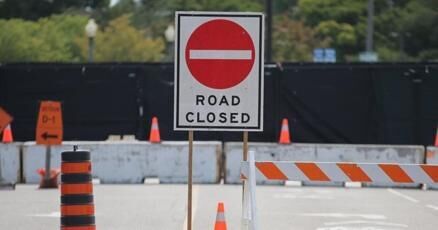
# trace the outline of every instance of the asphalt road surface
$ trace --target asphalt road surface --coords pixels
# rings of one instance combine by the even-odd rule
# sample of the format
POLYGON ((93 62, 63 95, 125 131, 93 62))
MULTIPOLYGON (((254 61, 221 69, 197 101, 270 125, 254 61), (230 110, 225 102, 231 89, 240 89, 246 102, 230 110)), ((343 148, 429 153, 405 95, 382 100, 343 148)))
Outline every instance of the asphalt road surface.
MULTIPOLYGON (((438 191, 410 189, 364 188, 293 187, 275 186, 257 186, 257 199, 259 223, 259 230, 288 230, 292 229, 303 230, 404 230, 408 229, 423 230, 438 230, 438 191)), ((157 230, 184 230, 186 225, 186 207, 187 189, 186 185, 95 185, 94 190, 97 228, 101 230, 142 230, 146 229, 157 230)), ((35 185, 18 185, 15 191, 0 191, 0 229, 11 230, 38 230, 59 229, 59 191, 55 189, 47 190, 38 190, 35 185)), ((221 201, 225 202, 225 214, 229 230, 240 229, 241 203, 242 187, 237 185, 194 185, 193 202, 193 230, 204 230, 213 229, 216 213, 217 202, 221 201)))

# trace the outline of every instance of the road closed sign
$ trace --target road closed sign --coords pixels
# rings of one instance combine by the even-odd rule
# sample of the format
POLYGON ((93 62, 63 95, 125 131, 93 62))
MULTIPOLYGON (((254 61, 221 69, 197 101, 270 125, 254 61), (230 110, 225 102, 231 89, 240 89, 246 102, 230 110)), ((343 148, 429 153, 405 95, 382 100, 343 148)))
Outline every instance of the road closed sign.
POLYGON ((264 18, 262 13, 198 12, 177 12, 176 17, 175 72, 174 129, 179 130, 254 131, 263 131, 263 31, 264 18))
POLYGON ((36 136, 36 143, 43 145, 61 145, 63 138, 63 123, 61 106, 61 102, 55 101, 42 101, 40 106, 37 123, 36 136))

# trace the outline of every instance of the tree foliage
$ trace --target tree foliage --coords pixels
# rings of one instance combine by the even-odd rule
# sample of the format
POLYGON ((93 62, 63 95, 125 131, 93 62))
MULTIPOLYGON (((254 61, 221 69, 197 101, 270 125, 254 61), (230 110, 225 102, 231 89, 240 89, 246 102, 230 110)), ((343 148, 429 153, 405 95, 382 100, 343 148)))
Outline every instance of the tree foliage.
MULTIPOLYGON (((374 48, 379 55, 381 61, 434 60, 438 59, 438 27, 434 26, 438 23, 438 2, 435 0, 401 0, 397 1, 379 0, 375 0, 374 35, 374 48)), ((328 38, 330 42, 329 46, 336 48, 338 52, 340 60, 354 60, 352 57, 365 50, 365 46, 367 11, 368 0, 300 0, 298 4, 298 12, 295 16, 304 21, 306 25, 316 29, 318 38, 328 38)))
POLYGON ((211 11, 259 11, 263 10, 263 1, 253 0, 182 0, 179 5, 181 10, 190 10, 211 11))
POLYGON ((48 18, 43 18, 35 22, 22 20, 23 19, 0 20, 0 53, 0 61, 8 62, 19 61, 78 61, 78 49, 74 44, 74 40, 77 35, 81 34, 88 19, 82 16, 62 15, 56 15, 48 18))
MULTIPOLYGON (((145 32, 141 30, 138 30, 131 25, 129 15, 123 15, 111 21, 107 27, 97 33, 96 38, 95 61, 121 61, 158 61, 162 60, 164 54, 163 53, 165 46, 163 39, 157 39, 149 38, 145 32)), ((82 58, 85 59, 88 54, 88 44, 85 35, 78 38, 76 41, 81 50, 82 58)))
POLYGON ((53 14, 59 14, 64 12, 70 9, 86 9, 87 7, 92 8, 106 8, 109 4, 109 0, 2 0, 0 3, 0 18, 10 19, 11 18, 20 18, 30 20, 36 20, 43 17, 47 17, 53 14))
POLYGON ((312 26, 316 26, 320 23, 324 21, 328 21, 332 20, 340 23, 357 24, 364 15, 366 15, 367 0, 300 0, 298 6, 300 15, 306 24, 312 26))
POLYGON ((273 37, 274 42, 273 47, 274 59, 277 61, 312 61, 312 49, 322 46, 327 45, 328 40, 321 40, 316 37, 317 32, 313 29, 308 27, 301 21, 293 20, 286 16, 279 16, 276 20, 273 37))
POLYGON ((152 0, 119 0, 118 4, 108 10, 106 14, 102 15, 102 20, 111 20, 120 16, 128 12, 132 14, 131 20, 133 25, 137 28, 146 30, 150 36, 157 37, 162 37, 164 31, 168 25, 174 23, 174 12, 183 10, 190 11, 252 11, 256 12, 263 11, 263 4, 264 0, 159 0, 150 1, 152 0))
MULTIPOLYGON (((266 0, 119 0, 115 6, 109 7, 110 0, 0 0, 0 61, 86 61, 88 45, 83 30, 89 16, 95 17, 99 25, 99 32, 96 38, 96 61, 161 61, 164 56, 164 32, 167 26, 174 23, 174 12, 180 10, 219 11, 249 11, 264 12, 266 0)), ((274 61, 311 61, 313 48, 335 48, 339 61, 356 61, 359 53, 365 50, 367 11, 368 0, 272 0, 274 14, 273 41, 273 51, 274 61)), ((417 61, 438 60, 438 0, 375 0, 374 33, 374 49, 382 61, 417 61)))

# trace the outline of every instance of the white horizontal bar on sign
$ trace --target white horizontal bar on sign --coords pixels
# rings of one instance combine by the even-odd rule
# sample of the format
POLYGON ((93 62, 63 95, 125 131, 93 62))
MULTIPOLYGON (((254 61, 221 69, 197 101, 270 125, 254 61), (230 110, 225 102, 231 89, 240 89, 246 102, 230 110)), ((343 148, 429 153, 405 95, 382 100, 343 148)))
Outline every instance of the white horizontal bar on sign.
POLYGON ((192 59, 214 59, 233 60, 251 60, 252 58, 252 51, 250 50, 201 50, 191 49, 189 52, 189 58, 192 59))

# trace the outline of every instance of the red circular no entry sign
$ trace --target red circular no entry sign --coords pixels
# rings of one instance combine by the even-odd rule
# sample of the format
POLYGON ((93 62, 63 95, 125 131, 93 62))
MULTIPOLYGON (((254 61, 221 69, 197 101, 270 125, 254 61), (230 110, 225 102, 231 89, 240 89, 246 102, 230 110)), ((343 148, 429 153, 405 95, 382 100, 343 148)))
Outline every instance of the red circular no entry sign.
POLYGON ((225 89, 233 87, 242 82, 248 75, 253 67, 255 56, 255 51, 253 42, 247 31, 241 26, 233 21, 222 19, 214 19, 203 24, 196 28, 188 40, 185 52, 185 58, 189 70, 196 80, 205 86, 215 89, 225 89))

